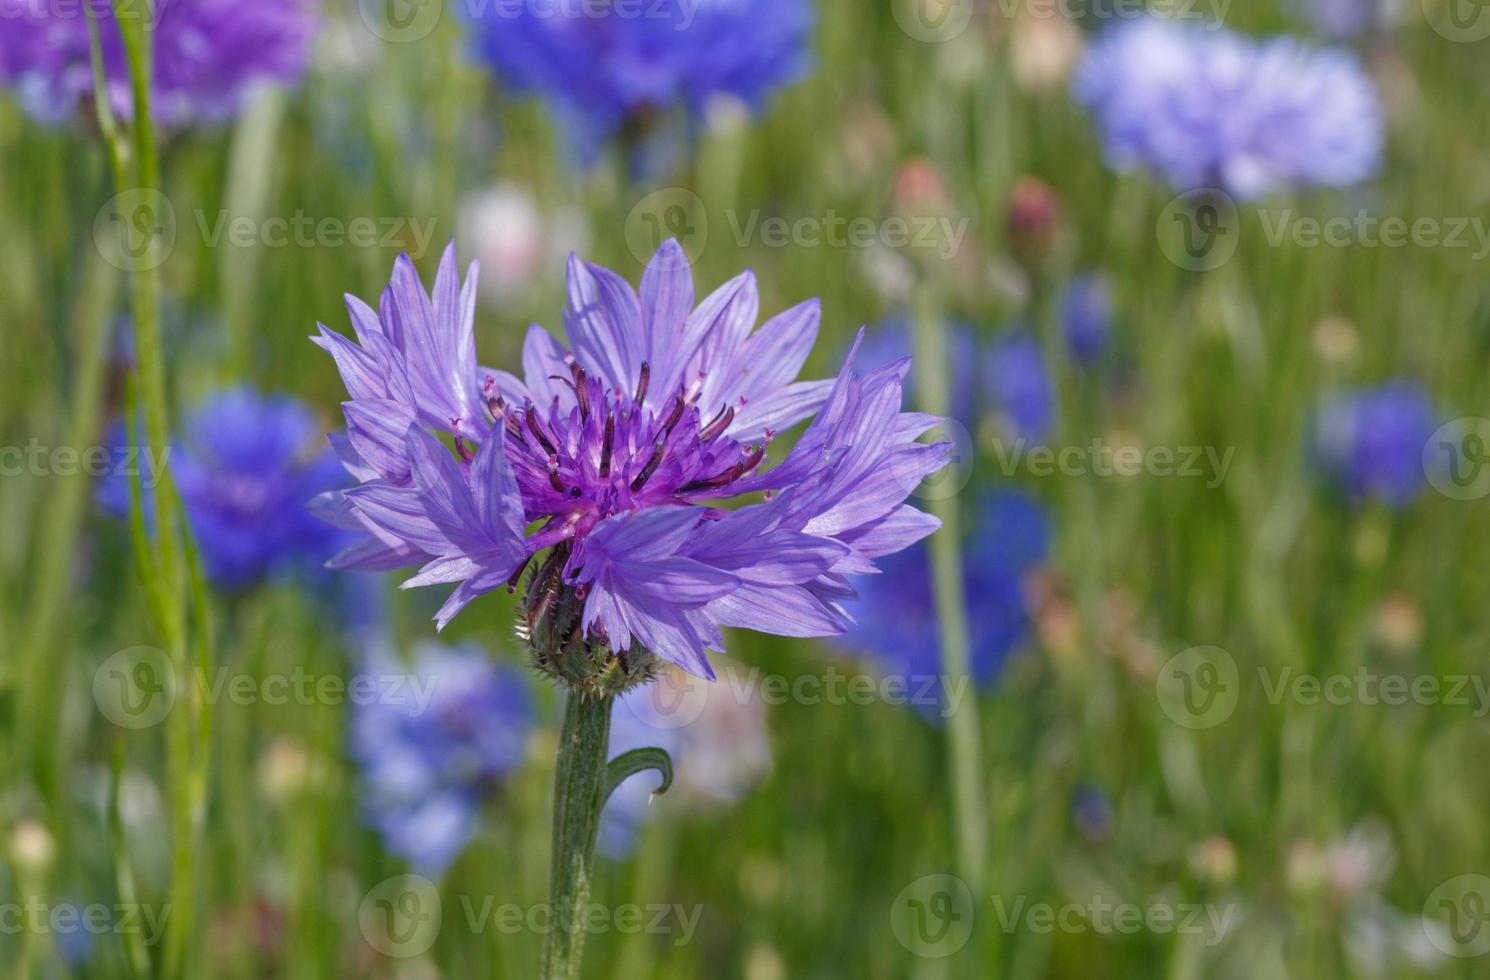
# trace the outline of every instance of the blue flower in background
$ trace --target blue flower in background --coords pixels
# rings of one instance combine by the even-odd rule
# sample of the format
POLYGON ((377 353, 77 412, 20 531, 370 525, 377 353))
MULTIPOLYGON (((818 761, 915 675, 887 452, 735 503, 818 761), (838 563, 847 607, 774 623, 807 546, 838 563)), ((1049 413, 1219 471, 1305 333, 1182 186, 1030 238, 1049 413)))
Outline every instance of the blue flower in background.
POLYGON ((1343 39, 1360 35, 1379 25, 1383 25, 1389 20, 1391 0, 1299 0, 1295 0, 1296 5, 1302 7, 1314 26, 1320 33, 1332 38, 1343 39))
POLYGON ((516 90, 542 97, 568 127, 583 156, 590 158, 601 143, 625 130, 643 131, 654 119, 680 109, 696 120, 712 97, 728 95, 759 111, 774 91, 798 78, 806 71, 814 12, 810 0, 653 0, 637 5, 567 3, 519 4, 499 2, 471 6, 469 14, 480 55, 516 90))
POLYGON ((1106 350, 1112 328, 1113 302, 1109 284, 1103 276, 1092 274, 1073 279, 1063 288, 1059 300, 1059 314, 1068 347, 1074 360, 1080 365, 1090 365, 1098 360, 1106 350))
POLYGON ((496 665, 478 648, 424 643, 417 648, 411 670, 382 653, 370 656, 364 672, 377 696, 357 705, 350 722, 351 753, 362 773, 364 811, 389 851, 406 858, 417 872, 439 876, 455 860, 475 834, 481 798, 524 761, 534 711, 521 671, 496 665))
POLYGON ((1110 29, 1090 47, 1073 85, 1073 95, 1094 117, 1109 165, 1120 170, 1143 168, 1158 172, 1180 191, 1215 186, 1246 200, 1291 187, 1351 185, 1373 176, 1379 166, 1384 136, 1382 115, 1375 90, 1354 56, 1346 52, 1315 49, 1289 36, 1257 41, 1222 30, 1146 18, 1110 29))
MULTIPOLYGON (((350 536, 311 515, 306 506, 316 495, 347 484, 348 478, 334 453, 322 442, 322 428, 306 406, 287 396, 262 395, 244 387, 219 393, 200 406, 187 422, 184 438, 173 441, 163 460, 146 453, 115 452, 115 463, 136 462, 147 494, 154 487, 160 465, 167 466, 177 486, 209 580, 223 589, 248 588, 269 576, 287 572, 319 574, 324 563, 349 543, 350 536)), ((97 496, 105 511, 121 517, 129 513, 131 468, 116 464, 100 482, 97 496)), ((123 424, 113 429, 112 445, 128 448, 123 424)))
MULTIPOLYGON (((1049 550, 1050 532, 1047 515, 1037 500, 1014 490, 998 490, 985 494, 978 503, 971 534, 962 546, 964 586, 972 643, 971 675, 978 686, 987 687, 995 681, 1006 658, 1026 642, 1032 625, 1023 589, 1024 577, 1042 564, 1049 550)), ((867 578, 860 588, 860 598, 847 606, 857 622, 839 644, 869 655, 887 676, 927 679, 941 675, 939 628, 935 612, 929 551, 924 542, 881 563, 883 574, 867 578)), ((935 709, 930 705, 917 705, 926 712, 935 709)))
POLYGON ((1313 442, 1318 464, 1353 500, 1378 499, 1395 506, 1407 506, 1417 495, 1424 481, 1423 450, 1439 424, 1431 397, 1420 384, 1398 378, 1380 386, 1343 393, 1327 401, 1318 414, 1313 442))
MULTIPOLYGON (((153 40, 153 112, 160 123, 173 127, 230 117, 238 111, 253 85, 268 82, 295 82, 309 63, 311 42, 319 26, 319 2, 309 0, 158 0, 122 5, 129 15, 142 19, 153 40)), ((110 103, 116 114, 126 118, 133 114, 124 50, 112 4, 104 0, 58 3, 47 0, 0 0, 0 82, 15 87, 28 110, 41 119, 66 120, 93 100, 87 4, 99 20, 110 103)))
MULTIPOLYGON (((1005 333, 988 345, 982 342, 975 327, 955 320, 947 325, 948 362, 951 374, 950 417, 972 429, 984 414, 997 412, 1016 430, 1014 434, 1038 439, 1048 433, 1055 411, 1055 389, 1040 345, 1033 336, 1020 330, 1005 333)), ((865 370, 880 368, 912 355, 912 345, 908 322, 900 316, 883 321, 867 331, 858 358, 865 370)), ((907 393, 914 396, 914 371, 907 379, 907 393)))
POLYGON ((1044 438, 1052 426, 1055 413, 1055 392, 1042 347, 1033 334, 1018 331, 1004 335, 996 340, 984 363, 986 383, 997 410, 1013 425, 1017 435, 1034 439, 1044 438))

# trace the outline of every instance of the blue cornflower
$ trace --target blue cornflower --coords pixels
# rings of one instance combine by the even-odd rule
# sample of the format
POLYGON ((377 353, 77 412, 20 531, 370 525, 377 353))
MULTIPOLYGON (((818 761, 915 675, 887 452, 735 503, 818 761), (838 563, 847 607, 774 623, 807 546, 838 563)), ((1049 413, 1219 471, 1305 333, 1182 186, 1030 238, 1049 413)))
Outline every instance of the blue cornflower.
MULTIPOLYGON (((319 26, 319 0, 160 0, 122 5, 123 16, 141 17, 153 40, 153 112, 159 123, 173 127, 228 118, 237 112, 252 86, 266 82, 293 83, 306 71, 311 42, 319 26)), ((94 98, 86 3, 99 21, 111 108, 123 118, 133 115, 128 73, 114 7, 110 0, 86 0, 60 4, 51 0, 0 0, 0 82, 14 86, 28 110, 41 119, 66 120, 94 98)))
MULTIPOLYGON (((989 344, 982 342, 975 327, 955 320, 947 325, 946 336, 948 369, 950 373, 949 405, 952 417, 969 428, 975 427, 983 415, 996 412, 1020 436, 1039 439, 1047 433, 1053 421, 1055 400, 1054 383, 1037 339, 1020 328, 1007 332, 989 344)), ((867 332, 856 362, 870 370, 910 356, 912 343, 907 321, 899 316, 878 323, 867 332)))
POLYGON ((1425 479, 1422 460, 1424 449, 1439 423, 1430 394, 1419 384, 1399 378, 1374 388, 1360 389, 1337 395, 1326 402, 1317 416, 1313 443, 1319 465, 1352 500, 1378 499, 1394 506, 1407 506, 1417 495, 1425 479))
POLYGON ((572 3, 497 3, 471 5, 470 15, 480 55, 516 90, 541 96, 567 126, 583 156, 589 157, 600 144, 624 130, 641 134, 658 118, 680 110, 696 120, 714 96, 730 96, 758 111, 776 89, 799 78, 806 70, 814 12, 810 0, 653 0, 637 5, 572 3))
MULTIPOLYGON (((1006 658, 1026 642, 1032 629, 1024 587, 1026 576, 1044 562, 1049 548, 1050 531, 1045 509, 1033 498, 1013 490, 1001 489, 984 494, 977 504, 973 528, 962 549, 964 586, 972 644, 970 672, 976 685, 987 687, 996 679, 1006 658)), ((935 613, 929 552, 923 543, 882 561, 882 573, 861 584, 859 600, 847 606, 857 623, 840 644, 868 655, 888 676, 927 679, 941 676, 939 625, 935 613)), ((927 711, 935 705, 917 705, 927 711)))
MULTIPOLYGON (((321 443, 321 428, 305 405, 290 397, 263 395, 243 387, 219 393, 200 406, 188 421, 184 437, 173 442, 166 454, 115 452, 115 465, 99 485, 98 498, 104 510, 118 517, 129 513, 131 465, 140 467, 142 487, 149 493, 163 465, 168 468, 178 488, 208 579, 223 589, 247 588, 272 575, 287 572, 315 572, 353 539, 313 516, 306 507, 314 497, 349 482, 336 456, 321 443)), ((125 447, 124 426, 114 427, 113 445, 125 447)))
POLYGON ((1103 276, 1093 274, 1074 278, 1062 289, 1059 299, 1059 314, 1067 345, 1075 362, 1081 365, 1089 365, 1099 360, 1106 349, 1112 328, 1113 302, 1109 284, 1103 276))
POLYGON ((1291 37, 1251 40, 1223 30, 1147 18, 1110 29, 1090 47, 1073 85, 1075 98, 1093 114, 1109 165, 1119 169, 1145 168, 1157 172, 1180 191, 1214 186, 1242 199, 1256 198, 1277 190, 1315 185, 1345 187, 1375 174, 1382 156, 1383 120, 1376 92, 1352 53, 1315 49, 1291 37))
POLYGON ((358 701, 350 723, 350 750, 361 771, 365 814, 390 851, 408 859, 417 872, 436 876, 444 872, 474 836, 482 798, 523 762, 535 712, 520 670, 495 665, 479 648, 424 643, 417 648, 412 667, 406 668, 387 655, 374 654, 362 671, 365 689, 376 695, 358 701))
POLYGON ((900 411, 908 359, 860 376, 852 351, 836 381, 794 381, 818 334, 819 303, 808 301, 773 317, 756 331, 758 297, 753 276, 745 272, 695 306, 690 266, 679 244, 669 240, 648 265, 638 294, 615 273, 572 257, 568 271, 567 350, 538 325, 530 328, 523 355, 524 378, 477 366, 474 342, 475 266, 461 287, 451 245, 428 295, 407 256, 399 260, 378 312, 352 298, 348 303, 360 347, 323 327, 317 341, 334 356, 352 398, 346 405, 348 466, 363 485, 329 498, 321 512, 374 537, 338 560, 342 568, 424 563, 409 586, 457 583, 436 621, 442 627, 479 594, 516 585, 524 568, 540 553, 526 623, 563 646, 605 643, 626 674, 645 650, 701 676, 713 677, 706 652, 722 650, 725 625, 790 636, 838 635, 849 625, 839 604, 854 594, 848 576, 873 573, 876 560, 926 537, 939 522, 904 502, 913 489, 945 463, 950 446, 916 441, 939 420, 900 411), (813 422, 778 466, 763 465, 774 434, 810 417, 813 422), (769 499, 726 511, 717 503, 761 492, 769 499))
POLYGON ((990 393, 1000 414, 1011 424, 1017 435, 1035 439, 1043 438, 1050 430, 1054 421, 1056 395, 1043 350, 1037 338, 1022 330, 1003 335, 995 341, 984 362, 984 375, 990 393))

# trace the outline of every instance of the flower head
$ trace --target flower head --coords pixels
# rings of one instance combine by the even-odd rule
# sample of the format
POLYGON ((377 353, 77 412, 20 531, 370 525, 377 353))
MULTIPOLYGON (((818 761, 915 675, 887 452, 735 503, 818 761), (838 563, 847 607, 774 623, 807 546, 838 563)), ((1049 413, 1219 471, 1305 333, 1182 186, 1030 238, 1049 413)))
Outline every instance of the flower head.
POLYGON ((441 627, 478 595, 506 586, 515 591, 524 567, 534 566, 521 623, 544 669, 571 683, 600 683, 613 692, 642 679, 646 651, 702 676, 712 677, 706 651, 722 649, 725 625, 796 637, 838 634, 849 624, 839 603, 853 594, 847 576, 874 572, 875 562, 934 531, 937 521, 903 502, 921 481, 944 464, 949 447, 916 441, 937 419, 900 411, 908 358, 859 376, 852 351, 836 381, 795 381, 818 333, 819 305, 812 300, 780 313, 755 330, 759 302, 753 275, 745 272, 695 305, 690 268, 679 244, 669 241, 648 265, 639 294, 615 273, 572 257, 568 268, 567 349, 540 327, 530 327, 523 353, 523 377, 477 366, 474 343, 475 265, 461 286, 452 247, 444 255, 431 296, 425 292, 409 258, 400 258, 377 311, 348 298, 359 346, 324 328, 316 341, 334 356, 350 393, 341 452, 362 486, 326 499, 321 511, 343 527, 364 529, 371 537, 337 560, 340 567, 424 566, 406 585, 457 584, 436 620, 441 627), (778 466, 766 462, 775 434, 812 416, 812 423, 778 466))
MULTIPOLYGON (((1006 658, 1028 640, 1031 624, 1025 593, 1025 577, 1045 560, 1049 545, 1049 527, 1045 511, 1036 500, 1013 490, 1000 490, 986 493, 977 504, 973 530, 962 549, 964 586, 972 640, 971 676, 979 686, 986 687, 995 681, 1006 658)), ((871 657, 886 674, 900 678, 929 680, 941 676, 940 640, 932 591, 929 549, 920 544, 883 561, 883 574, 866 581, 859 599, 848 606, 857 624, 839 643, 871 657)), ((910 683, 912 696, 919 685, 910 683)))
POLYGON ((810 0, 659 0, 627 12, 618 5, 570 4, 542 5, 484 5, 470 13, 480 53, 513 88, 543 97, 568 126, 585 155, 624 129, 640 133, 656 118, 680 109, 696 119, 713 97, 726 95, 758 110, 775 89, 796 79, 805 69, 813 14, 810 0))
MULTIPOLYGON (((244 387, 221 392, 202 404, 189 419, 183 435, 162 458, 145 452, 116 453, 117 464, 99 485, 98 498, 105 511, 120 517, 129 512, 132 466, 140 467, 143 490, 150 492, 162 466, 168 466, 178 489, 209 580, 223 588, 244 588, 281 571, 315 570, 347 544, 349 537, 317 519, 306 509, 310 499, 348 482, 335 456, 320 443, 321 428, 307 407, 290 397, 263 395, 244 387)), ((121 447, 126 444, 122 424, 115 428, 114 444, 121 447)))
POLYGON ((426 643, 418 648, 411 670, 382 653, 371 656, 363 672, 378 695, 358 705, 351 721, 351 753, 361 767, 366 815, 392 852, 407 857, 421 873, 441 874, 466 846, 476 830, 480 799, 523 761, 534 712, 520 671, 496 666, 480 649, 426 643))
POLYGON ((118 15, 109 0, 85 0, 69 5, 41 0, 0 0, 0 82, 15 86, 28 110, 41 119, 67 119, 92 100, 94 89, 90 58, 88 9, 99 22, 111 108, 122 117, 132 116, 133 104, 118 17, 141 17, 153 40, 153 112, 162 124, 175 127, 230 117, 238 111, 251 85, 263 82, 293 82, 303 74, 309 58, 309 45, 318 26, 318 0, 168 0, 122 5, 118 15))
POLYGON ((1035 439, 1043 438, 1054 424, 1056 395, 1041 344, 1035 336, 1023 331, 1015 331, 1002 336, 994 343, 985 360, 985 378, 998 410, 1017 435, 1035 439))
POLYGON ((1106 348, 1112 326, 1113 302, 1109 284, 1102 276, 1093 274, 1072 279, 1062 290, 1059 301, 1061 320, 1067 345, 1074 360, 1081 365, 1090 365, 1098 360, 1106 348))
POLYGON ((1180 191, 1213 186, 1242 198, 1256 198, 1287 187, 1352 185, 1373 175, 1382 153, 1383 125, 1376 92, 1354 57, 1346 52, 1314 49, 1290 37, 1254 41, 1226 31, 1147 18, 1111 29, 1090 48, 1074 83, 1074 95, 1095 117, 1109 165, 1119 169, 1144 168, 1158 172, 1180 191))
POLYGON ((1439 423, 1430 395, 1417 383, 1397 379, 1381 386, 1343 393, 1327 401, 1317 416, 1314 443, 1318 464, 1354 501, 1375 498, 1395 506, 1411 504, 1424 482, 1423 450, 1439 423))

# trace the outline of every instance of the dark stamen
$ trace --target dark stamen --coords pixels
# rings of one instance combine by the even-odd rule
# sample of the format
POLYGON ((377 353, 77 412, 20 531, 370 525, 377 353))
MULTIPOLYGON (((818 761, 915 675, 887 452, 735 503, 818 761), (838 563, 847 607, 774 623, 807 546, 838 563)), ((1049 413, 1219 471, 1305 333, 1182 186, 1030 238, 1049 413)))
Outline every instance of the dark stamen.
POLYGON ((677 492, 683 494, 725 486, 739 479, 758 465, 765 456, 765 446, 757 446, 749 450, 741 461, 728 469, 708 478, 692 481, 680 488, 677 492))
POLYGON ((647 481, 656 471, 662 462, 665 448, 665 442, 659 439, 654 446, 653 454, 637 477, 631 483, 630 488, 632 492, 638 492, 643 488, 647 481))
POLYGON ((546 452, 552 456, 557 454, 554 444, 543 429, 534 406, 530 402, 524 409, 525 420, 530 430, 546 452))
POLYGON ((735 414, 734 408, 727 406, 716 417, 700 434, 701 441, 707 442, 721 434, 730 426, 735 414))
POLYGON ((565 493, 566 489, 560 478, 558 470, 559 462, 559 457, 555 454, 551 453, 548 460, 548 470, 549 480, 551 485, 555 491, 561 494, 565 493))
POLYGON ((640 376, 638 385, 635 396, 633 400, 638 405, 642 404, 646 396, 648 390, 650 378, 650 367, 648 361, 642 361, 640 368, 640 376))
POLYGON ((615 419, 613 415, 607 415, 599 471, 600 477, 605 478, 610 475, 611 460, 615 433, 615 419))
POLYGON ((673 408, 663 426, 663 431, 664 435, 671 434, 672 430, 679 422, 685 410, 686 405, 683 397, 680 394, 675 400, 673 408))

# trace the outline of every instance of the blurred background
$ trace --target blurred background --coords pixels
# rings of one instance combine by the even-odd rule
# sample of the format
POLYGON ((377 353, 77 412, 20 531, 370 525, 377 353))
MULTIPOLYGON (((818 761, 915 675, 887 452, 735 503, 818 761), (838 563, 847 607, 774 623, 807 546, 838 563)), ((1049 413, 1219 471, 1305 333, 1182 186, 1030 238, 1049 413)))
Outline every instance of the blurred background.
MULTIPOLYGON (((260 0, 258 14, 192 21, 199 1, 140 12, 156 39, 161 186, 119 197, 92 93, 82 4, 0 1, 0 518, 0 829, 0 959, 24 977, 534 977, 544 929, 558 692, 524 668, 509 596, 488 595, 436 638, 436 593, 396 588, 405 576, 324 571, 339 542, 303 505, 346 479, 326 445, 346 396, 331 359, 309 342, 318 322, 350 335, 344 293, 375 303, 400 252, 431 282, 444 247, 481 264, 476 336, 481 363, 515 370, 530 322, 559 333, 571 250, 633 281, 664 238, 684 244, 700 297, 748 267, 758 276, 763 316, 820 296, 824 325, 803 377, 833 377, 861 324, 874 363, 916 351, 910 399, 949 415, 955 461, 914 499, 949 526, 863 586, 855 633, 822 643, 734 633, 713 686, 674 675, 616 708, 616 746, 665 745, 679 781, 649 801, 653 775, 634 776, 611 803, 602 832, 585 976, 628 978, 1173 978, 1480 977, 1490 970, 1490 671, 1490 449, 1490 81, 1490 8, 1467 0, 1285 0, 1144 4, 1079 0, 711 0, 605 4, 590 36, 544 35, 563 3, 260 0), (196 543, 201 659, 175 684, 131 545, 131 476, 148 492, 163 466, 174 474, 196 543), (126 433, 134 349, 128 275, 158 275, 173 444, 154 453, 126 433), (971 656, 972 681, 940 666, 949 646, 971 656), (141 233, 162 243, 153 260, 129 247, 141 233)), ((103 17, 106 74, 121 66, 103 17)))

